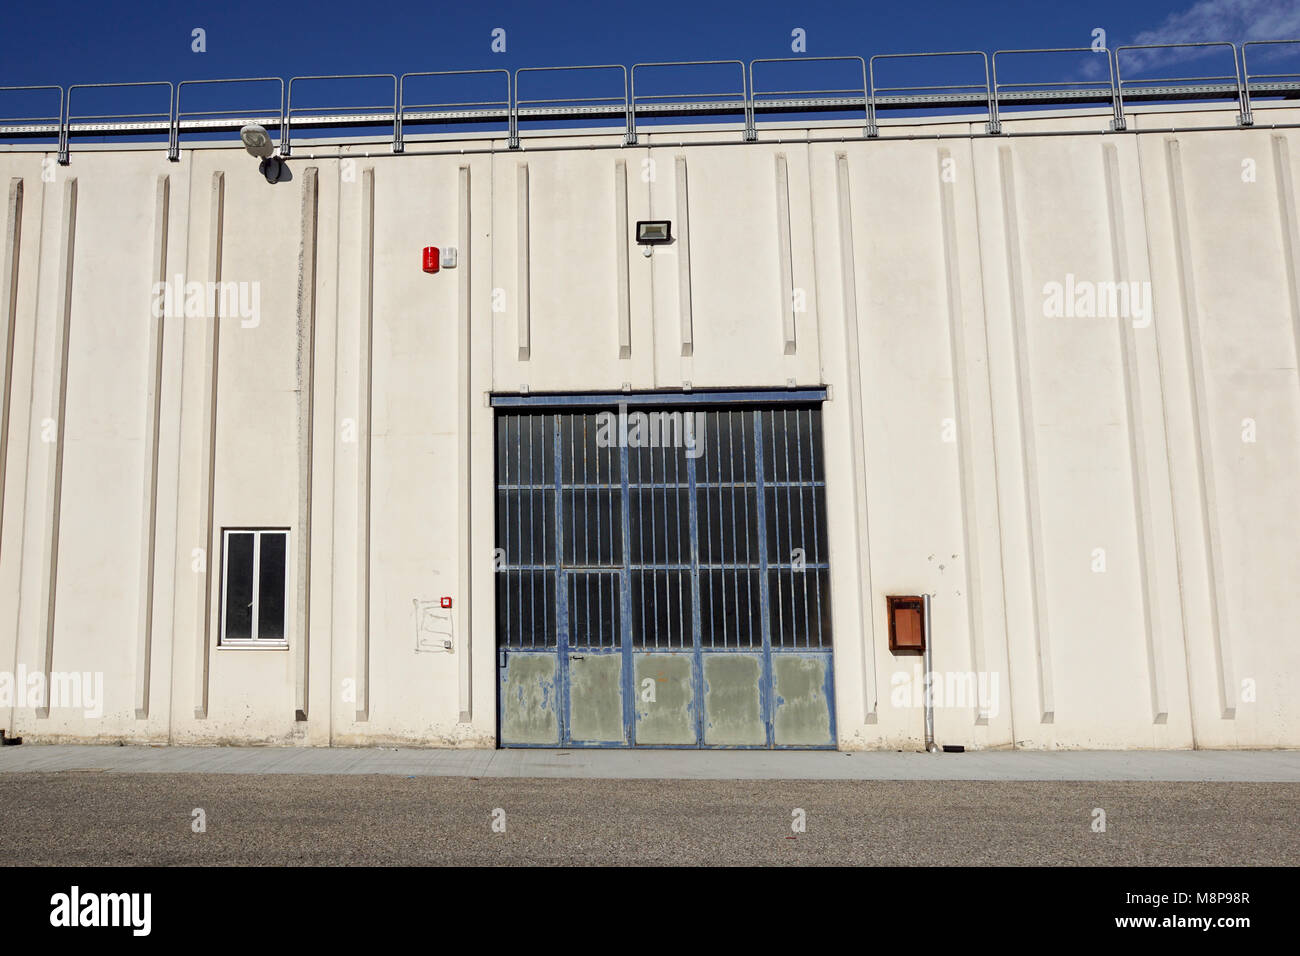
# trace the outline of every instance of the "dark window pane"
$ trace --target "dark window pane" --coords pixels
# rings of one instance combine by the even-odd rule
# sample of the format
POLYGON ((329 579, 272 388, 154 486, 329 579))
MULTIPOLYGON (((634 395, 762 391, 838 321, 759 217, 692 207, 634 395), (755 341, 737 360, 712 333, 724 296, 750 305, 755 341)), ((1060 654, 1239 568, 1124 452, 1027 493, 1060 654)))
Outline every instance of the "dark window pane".
POLYGON ((830 648, 831 619, 829 569, 818 569, 813 575, 811 582, 815 587, 813 592, 815 601, 813 610, 816 627, 815 634, 810 632, 810 645, 830 648))
MULTIPOLYGON (((558 626, 557 584, 565 587, 570 646, 617 647, 622 637, 621 610, 628 611, 627 629, 635 647, 685 648, 692 641, 693 566, 698 559, 699 625, 704 646, 751 649, 763 644, 762 594, 767 595, 773 645, 782 648, 830 646, 830 604, 821 412, 813 407, 714 408, 691 420, 692 458, 684 449, 688 408, 632 406, 638 431, 628 448, 619 447, 617 430, 600 439, 601 415, 592 411, 505 414, 498 421, 498 454, 515 460, 498 466, 498 484, 522 483, 501 491, 497 504, 497 545, 508 553, 507 571, 498 581, 498 634, 512 646, 556 646, 558 626), (557 545, 567 572, 554 570, 557 545), (687 473, 693 473, 695 494, 692 501, 687 473), (627 560, 629 577, 617 574, 627 560)), ((617 429, 617 407, 607 410, 617 429)))
POLYGON ((509 484, 508 470, 512 457, 509 439, 510 419, 503 416, 499 421, 496 433, 496 473, 497 485, 509 484))
POLYGON ((539 416, 519 417, 518 422, 522 435, 518 452, 520 459, 519 464, 524 484, 539 484, 543 482, 543 460, 547 454, 553 453, 553 450, 546 446, 542 423, 539 416))
POLYGON ((552 572, 538 571, 527 574, 522 580, 526 593, 524 597, 525 614, 524 633, 527 643, 531 646, 555 646, 555 635, 553 627, 554 605, 554 576, 552 572))
POLYGON ((570 646, 577 648, 602 647, 615 647, 621 643, 620 584, 618 575, 606 573, 574 573, 569 575, 569 594, 570 646))
POLYGON ((509 564, 517 563, 519 535, 513 526, 513 513, 511 492, 507 490, 499 490, 497 498, 497 516, 498 544, 503 553, 504 563, 509 564))
POLYGON ((631 599, 633 611, 632 634, 635 647, 683 648, 692 645, 691 585, 689 570, 667 571, 633 571, 631 575, 631 599))
POLYGON ((537 447, 537 453, 540 457, 543 474, 543 483, 553 484, 555 480, 555 465, 554 452, 557 416, 548 414, 540 417, 542 424, 542 441, 537 447))
POLYGON ((225 590, 225 622, 223 640, 246 640, 252 637, 253 566, 253 533, 228 533, 226 541, 225 590))
POLYGON ((520 641, 516 633, 515 625, 517 608, 511 598, 511 590, 510 572, 498 569, 495 574, 497 614, 496 623, 497 641, 500 646, 520 646, 520 641))
POLYGON ((287 534, 281 533, 262 533, 260 544, 260 562, 258 624, 258 638, 262 640, 285 640, 285 610, 287 534))

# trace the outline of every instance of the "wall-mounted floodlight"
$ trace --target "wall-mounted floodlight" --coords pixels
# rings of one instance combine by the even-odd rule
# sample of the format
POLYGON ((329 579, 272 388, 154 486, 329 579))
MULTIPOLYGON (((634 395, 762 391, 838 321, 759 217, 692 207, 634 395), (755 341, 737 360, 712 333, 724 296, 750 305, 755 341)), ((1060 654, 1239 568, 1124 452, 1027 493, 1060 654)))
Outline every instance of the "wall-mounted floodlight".
POLYGON ((643 245, 650 245, 667 244, 673 241, 670 221, 663 220, 659 221, 640 221, 636 222, 637 236, 637 243, 643 245))
POLYGON ((240 139, 249 154, 261 160, 259 170, 269 182, 273 184, 279 181, 283 172, 284 162, 280 157, 274 154, 274 146, 266 129, 259 124, 250 123, 240 129, 240 139))

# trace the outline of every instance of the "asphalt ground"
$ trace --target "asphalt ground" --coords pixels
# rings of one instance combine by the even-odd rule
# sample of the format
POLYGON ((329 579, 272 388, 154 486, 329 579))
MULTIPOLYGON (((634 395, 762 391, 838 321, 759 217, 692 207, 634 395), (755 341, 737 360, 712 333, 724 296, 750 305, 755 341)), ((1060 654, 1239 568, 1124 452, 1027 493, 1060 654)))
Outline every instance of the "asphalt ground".
POLYGON ((0 774, 0 866, 195 865, 920 865, 1247 866, 1300 864, 1300 783, 1057 781, 516 779, 430 776, 67 772, 0 774), (202 809, 207 832, 193 832, 194 809, 202 809), (803 810, 807 829, 794 831, 795 810, 803 810), (1095 831, 1096 808, 1105 812, 1105 831, 1095 831))

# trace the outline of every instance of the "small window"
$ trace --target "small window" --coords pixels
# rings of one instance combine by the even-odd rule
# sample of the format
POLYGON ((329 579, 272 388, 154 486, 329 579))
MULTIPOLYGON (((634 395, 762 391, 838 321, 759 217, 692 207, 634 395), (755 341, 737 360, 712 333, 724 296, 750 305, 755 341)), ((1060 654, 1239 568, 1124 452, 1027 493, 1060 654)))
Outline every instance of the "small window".
POLYGON ((222 604, 221 644, 236 646, 287 646, 286 630, 288 530, 228 529, 223 531, 222 604))

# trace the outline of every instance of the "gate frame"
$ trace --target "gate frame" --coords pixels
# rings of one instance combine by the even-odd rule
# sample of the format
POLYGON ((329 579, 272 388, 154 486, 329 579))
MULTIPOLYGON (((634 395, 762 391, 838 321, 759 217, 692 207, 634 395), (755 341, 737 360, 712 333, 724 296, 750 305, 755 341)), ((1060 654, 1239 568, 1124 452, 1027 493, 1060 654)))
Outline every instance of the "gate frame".
MULTIPOLYGON (((501 734, 505 716, 504 671, 501 652, 512 653, 496 639, 497 609, 494 590, 494 640, 497 706, 496 749, 741 750, 839 750, 834 673, 835 647, 834 607, 830 588, 824 600, 830 602, 832 625, 830 644, 823 650, 786 650, 772 647, 765 496, 757 493, 758 562, 762 643, 759 648, 711 649, 707 653, 761 654, 760 710, 767 738, 764 744, 720 745, 705 743, 705 707, 699 573, 699 533, 695 461, 688 458, 687 477, 690 533, 691 641, 689 648, 663 649, 662 653, 691 655, 697 742, 689 744, 637 744, 634 687, 635 649, 631 637, 630 505, 627 445, 619 445, 619 483, 621 487, 622 564, 609 569, 620 581, 619 648, 601 652, 622 657, 621 684, 624 737, 622 741, 567 742, 570 704, 568 582, 563 560, 561 445, 561 428, 555 428, 551 452, 555 457, 554 492, 556 499, 555 567, 547 570, 555 576, 556 645, 549 650, 518 649, 518 653, 555 653, 557 660, 556 676, 558 741, 554 744, 502 743, 501 734), (828 660, 823 686, 828 706, 830 743, 824 745, 782 744, 775 743, 774 654, 823 654, 828 660)), ((497 485, 496 430, 500 421, 499 410, 561 414, 581 410, 612 410, 622 405, 649 407, 683 406, 711 411, 734 405, 754 411, 775 406, 813 406, 819 410, 827 400, 826 387, 773 389, 724 389, 674 392, 640 391, 633 392, 491 393, 488 400, 493 410, 494 498, 497 485)), ((755 419, 755 477, 759 490, 763 489, 762 417, 755 419)), ((829 551, 824 558, 829 571, 829 551)))

